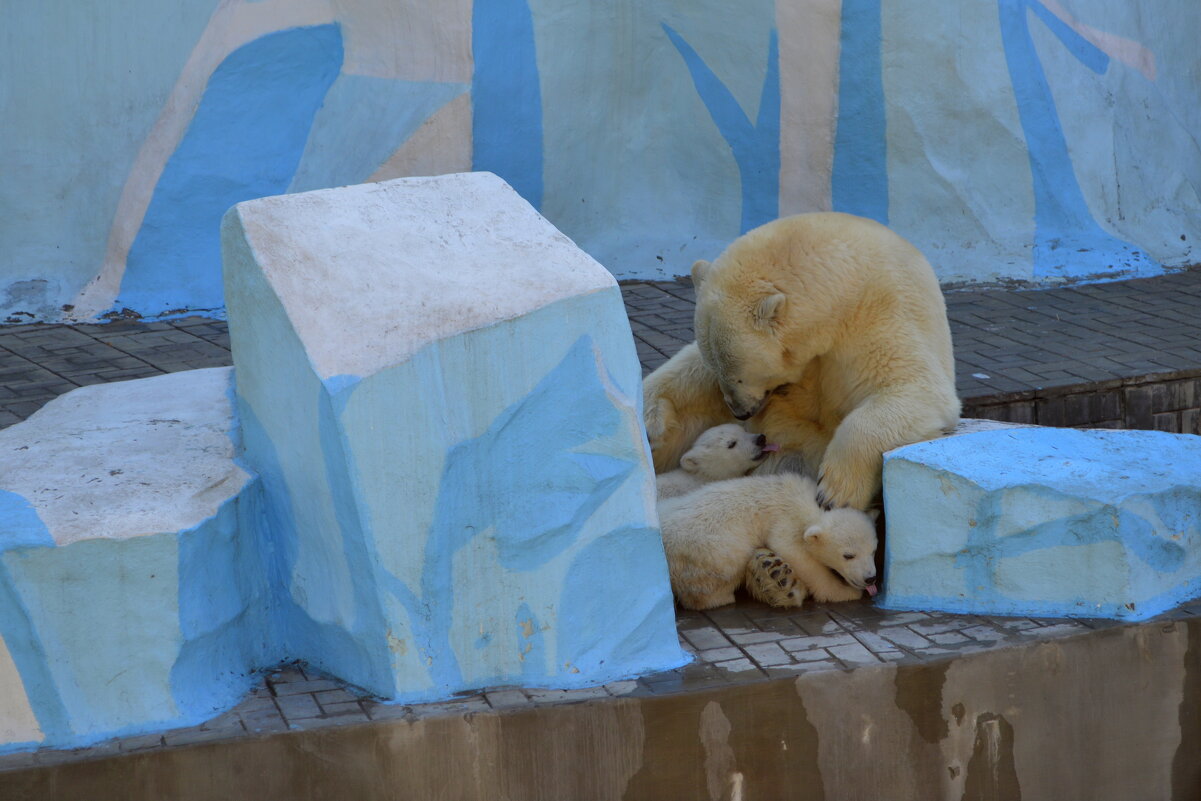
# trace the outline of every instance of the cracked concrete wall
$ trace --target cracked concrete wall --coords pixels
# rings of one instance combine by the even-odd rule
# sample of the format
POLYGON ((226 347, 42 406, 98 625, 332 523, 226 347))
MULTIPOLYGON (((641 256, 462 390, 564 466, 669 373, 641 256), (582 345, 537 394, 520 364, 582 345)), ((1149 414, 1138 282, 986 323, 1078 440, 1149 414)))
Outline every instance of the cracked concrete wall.
POLYGON ((24 4, 7 16, 0 159, 10 179, 0 186, 0 321, 87 319, 128 309, 144 315, 222 308, 217 222, 230 204, 254 197, 397 177, 478 169, 496 172, 619 278, 665 278, 686 274, 695 258, 712 258, 736 235, 779 214, 832 209, 875 217, 916 243, 945 282, 1102 280, 1148 274, 1197 262, 1192 245, 1201 234, 1201 111, 1200 6, 1139 4, 1113 0, 993 0, 950 6, 930 0, 764 0, 735 4, 707 0, 566 1, 192 0, 169 8, 144 0, 113 5, 87 0, 78 14, 58 15, 47 4, 24 4))

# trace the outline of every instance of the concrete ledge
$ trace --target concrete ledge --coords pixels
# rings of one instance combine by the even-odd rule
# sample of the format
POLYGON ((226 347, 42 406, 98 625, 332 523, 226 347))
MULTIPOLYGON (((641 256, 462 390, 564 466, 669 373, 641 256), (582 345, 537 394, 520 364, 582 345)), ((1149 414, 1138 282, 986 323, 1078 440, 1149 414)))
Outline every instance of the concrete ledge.
POLYGON ((257 592, 253 555, 238 536, 241 497, 253 487, 254 478, 233 462, 232 369, 217 368, 83 388, 54 400, 28 420, 0 432, 0 704, 0 751, 36 745, 75 746, 117 735, 200 722, 236 702, 251 683, 249 672, 258 657, 251 611, 257 592))
POLYGON ((1101 617, 1144 619, 1201 594, 1201 438, 1147 431, 1082 431, 1042 428, 1018 428, 947 437, 886 453, 884 473, 886 522, 885 591, 880 601, 886 608, 937 610, 986 614, 1101 617))
POLYGON ((1128 625, 921 664, 879 665, 656 696, 636 696, 499 711, 468 710, 440 716, 390 720, 190 746, 0 773, 0 797, 45 799, 104 798, 156 801, 167 791, 177 801, 238 798, 382 801, 396 798, 638 800, 733 798, 736 785, 745 799, 900 799, 1191 799, 1201 784, 1201 719, 1201 618, 1128 625), (1048 736, 1058 738, 1063 747, 1048 747, 1048 736))

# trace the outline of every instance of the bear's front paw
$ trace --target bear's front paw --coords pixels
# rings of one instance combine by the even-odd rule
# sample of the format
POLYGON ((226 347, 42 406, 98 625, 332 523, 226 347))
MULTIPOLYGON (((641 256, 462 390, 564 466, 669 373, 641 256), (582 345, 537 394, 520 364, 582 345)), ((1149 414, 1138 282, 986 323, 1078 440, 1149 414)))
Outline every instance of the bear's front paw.
POLYGON ((845 507, 862 510, 866 509, 870 504, 875 492, 874 482, 858 479, 849 472, 835 464, 826 463, 819 471, 817 502, 826 511, 836 508, 845 507))
POLYGON ((805 588, 798 580, 791 567, 773 551, 764 547, 754 551, 746 567, 745 585, 752 597, 766 604, 777 607, 801 607, 807 593, 805 588))

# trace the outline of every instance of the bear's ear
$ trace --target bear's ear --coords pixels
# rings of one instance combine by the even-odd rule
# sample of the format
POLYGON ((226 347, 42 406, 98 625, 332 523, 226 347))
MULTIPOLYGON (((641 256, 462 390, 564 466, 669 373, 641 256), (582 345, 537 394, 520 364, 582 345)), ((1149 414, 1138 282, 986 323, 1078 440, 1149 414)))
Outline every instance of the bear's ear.
POLYGON ((821 541, 822 532, 819 526, 815 524, 805 530, 803 537, 806 543, 816 544, 821 541))
POLYGON ((691 271, 692 280, 695 288, 699 289, 700 287, 708 277, 712 266, 710 262, 703 260, 698 260, 693 265, 691 271))
POLYGON ((786 296, 778 292, 771 295, 764 296, 756 305, 753 312, 753 322, 756 327, 764 330, 772 328, 786 301, 786 296))
POLYGON ((680 463, 681 467, 686 471, 691 473, 696 471, 699 466, 699 461, 697 457, 690 452, 686 454, 681 458, 680 463))
POLYGON ((867 512, 868 515, 873 522, 877 522, 882 511, 878 508, 873 508, 867 512))

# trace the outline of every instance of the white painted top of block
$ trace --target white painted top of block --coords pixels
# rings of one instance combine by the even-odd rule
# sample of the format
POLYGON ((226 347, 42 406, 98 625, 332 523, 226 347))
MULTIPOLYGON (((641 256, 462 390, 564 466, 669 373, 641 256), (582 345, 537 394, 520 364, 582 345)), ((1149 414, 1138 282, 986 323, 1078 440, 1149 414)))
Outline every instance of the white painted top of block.
POLYGON ((211 368, 80 388, 54 399, 27 420, 0 431, 0 489, 23 497, 32 506, 58 546, 96 538, 120 539, 190 529, 215 514, 221 504, 239 492, 251 476, 233 461, 231 389, 233 368, 211 368))
POLYGON ((1023 485, 1039 485, 1109 503, 1137 494, 1168 491, 1176 487, 1194 487, 1201 484, 1201 437, 1140 430, 1081 430, 1037 427, 987 431, 943 438, 900 448, 887 454, 886 460, 903 460, 964 477, 988 491, 1023 485))
POLYGON ((246 201, 234 207, 256 260, 277 294, 321 379, 342 375, 366 376, 405 360, 432 342, 515 318, 559 300, 615 286, 614 277, 539 214, 504 181, 489 172, 404 179, 246 201))

